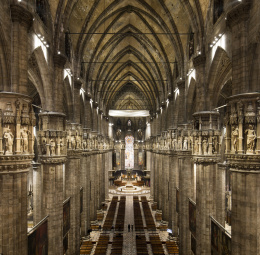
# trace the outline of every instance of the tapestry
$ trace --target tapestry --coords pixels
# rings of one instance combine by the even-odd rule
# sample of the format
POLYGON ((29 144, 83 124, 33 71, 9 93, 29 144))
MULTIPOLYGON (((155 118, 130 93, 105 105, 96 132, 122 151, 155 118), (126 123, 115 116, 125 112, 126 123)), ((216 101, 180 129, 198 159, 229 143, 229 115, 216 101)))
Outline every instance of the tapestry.
POLYGON ((63 239, 63 254, 65 254, 68 249, 68 235, 66 235, 63 239))
POLYGON ((194 237, 196 237, 196 205, 190 201, 189 202, 189 226, 190 230, 194 237))
POLYGON ((125 139, 125 169, 133 169, 134 167, 134 137, 132 136, 126 136, 125 139))
POLYGON ((35 226, 28 234, 28 255, 47 255, 48 253, 48 223, 47 219, 44 219, 42 222, 35 226))
POLYGON ((211 221, 211 254, 214 255, 231 255, 232 250, 231 247, 231 239, 229 235, 225 232, 224 228, 222 228, 212 220, 211 221))
POLYGON ((68 200, 64 202, 63 207, 63 237, 67 234, 70 228, 70 200, 68 200))
POLYGON ((179 189, 176 188, 176 212, 179 213, 179 189))
POLYGON ((80 190, 80 213, 84 212, 83 211, 83 186, 80 190))
POLYGON ((196 255, 196 241, 195 237, 191 234, 191 251, 192 251, 194 255, 196 255))

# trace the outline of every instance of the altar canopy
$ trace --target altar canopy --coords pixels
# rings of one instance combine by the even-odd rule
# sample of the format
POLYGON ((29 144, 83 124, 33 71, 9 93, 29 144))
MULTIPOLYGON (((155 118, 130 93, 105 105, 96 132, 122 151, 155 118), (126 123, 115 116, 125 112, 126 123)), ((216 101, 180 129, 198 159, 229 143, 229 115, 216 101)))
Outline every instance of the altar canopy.
POLYGON ((133 169, 134 167, 134 137, 132 136, 126 136, 125 139, 125 169, 133 169))

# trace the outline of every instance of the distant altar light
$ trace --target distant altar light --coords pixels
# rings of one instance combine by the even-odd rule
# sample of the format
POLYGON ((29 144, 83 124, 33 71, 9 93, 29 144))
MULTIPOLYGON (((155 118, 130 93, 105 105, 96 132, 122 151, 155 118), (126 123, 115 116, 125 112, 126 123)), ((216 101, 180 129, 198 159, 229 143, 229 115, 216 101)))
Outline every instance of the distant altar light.
POLYGON ((150 116, 149 111, 147 110, 109 110, 109 116, 116 117, 145 117, 150 116))

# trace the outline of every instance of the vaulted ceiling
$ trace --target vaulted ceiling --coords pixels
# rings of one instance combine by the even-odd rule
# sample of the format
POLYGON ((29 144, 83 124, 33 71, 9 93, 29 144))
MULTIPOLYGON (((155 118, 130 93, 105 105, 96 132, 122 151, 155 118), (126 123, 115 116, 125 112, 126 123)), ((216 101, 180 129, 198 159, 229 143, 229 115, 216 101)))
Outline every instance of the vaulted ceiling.
POLYGON ((210 0, 101 0, 55 1, 51 0, 50 4, 52 15, 56 14, 57 8, 63 8, 67 26, 63 31, 69 31, 76 58, 82 64, 88 90, 103 109, 144 109, 154 111, 167 99, 168 94, 174 92, 174 81, 177 72, 183 77, 185 70, 185 64, 188 60, 188 44, 190 33, 194 33, 196 48, 202 43, 204 24, 210 0))

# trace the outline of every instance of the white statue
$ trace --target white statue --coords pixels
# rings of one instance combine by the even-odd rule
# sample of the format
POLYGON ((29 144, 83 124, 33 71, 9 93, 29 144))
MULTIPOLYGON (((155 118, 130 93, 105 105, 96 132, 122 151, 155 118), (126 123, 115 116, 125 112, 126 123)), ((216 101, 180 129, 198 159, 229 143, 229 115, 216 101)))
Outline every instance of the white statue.
POLYGON ((202 144, 203 154, 206 155, 208 154, 208 143, 207 138, 204 138, 202 142, 202 144))
POLYGON ((254 129, 253 125, 249 125, 248 129, 245 130, 245 134, 247 134, 247 151, 249 152, 253 152, 255 145, 256 134, 254 129))
POLYGON ((199 140, 196 136, 195 138, 194 147, 194 154, 197 154, 199 152, 199 148, 198 144, 199 140))
POLYGON ((188 150, 188 142, 187 137, 185 137, 183 143, 183 150, 188 150))
POLYGON ((87 148, 87 143, 85 139, 84 139, 82 143, 83 150, 86 150, 87 148))
POLYGON ((76 148, 76 141, 74 136, 71 136, 71 149, 75 150, 76 148))
POLYGON ((21 141, 22 151, 24 152, 28 152, 28 138, 30 131, 28 130, 24 127, 21 131, 21 141))
POLYGON ((10 129, 8 128, 7 128, 3 135, 4 149, 4 153, 5 155, 10 154, 14 153, 13 152, 13 141, 14 137, 10 129))
POLYGON ((56 145, 54 139, 51 139, 50 142, 50 151, 51 155, 55 155, 55 147, 56 145))
POLYGON ((238 150, 238 142, 239 132, 238 127, 233 127, 232 133, 231 134, 233 141, 233 147, 235 152, 239 151, 238 150))

